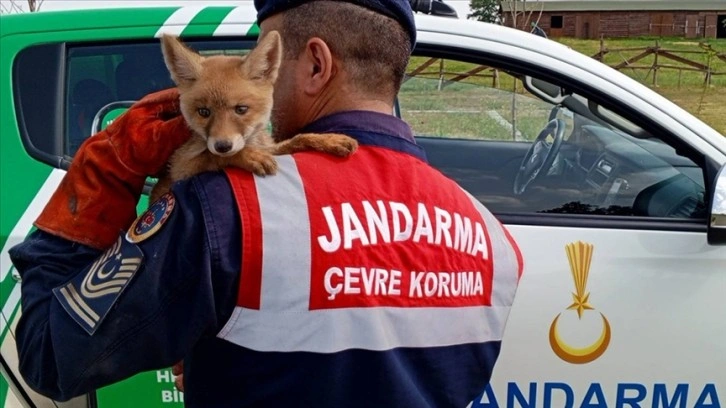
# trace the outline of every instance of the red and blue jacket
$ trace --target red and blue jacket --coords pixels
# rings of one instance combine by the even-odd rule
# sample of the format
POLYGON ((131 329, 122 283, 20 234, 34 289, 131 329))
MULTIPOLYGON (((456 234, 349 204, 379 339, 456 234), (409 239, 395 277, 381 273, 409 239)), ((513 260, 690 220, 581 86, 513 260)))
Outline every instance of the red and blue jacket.
POLYGON ((345 159, 314 152, 278 157, 279 174, 261 178, 236 169, 202 174, 174 185, 173 192, 151 206, 111 248, 103 253, 37 230, 10 255, 22 278, 23 313, 16 332, 21 371, 32 388, 61 401, 144 371, 168 367, 184 359, 185 404, 190 407, 308 406, 313 407, 464 407, 482 392, 490 379, 522 268, 522 257, 507 230, 474 198, 427 164, 424 152, 415 143, 407 124, 391 116, 368 112, 344 112, 322 118, 304 131, 346 133, 359 141, 359 151, 345 159))

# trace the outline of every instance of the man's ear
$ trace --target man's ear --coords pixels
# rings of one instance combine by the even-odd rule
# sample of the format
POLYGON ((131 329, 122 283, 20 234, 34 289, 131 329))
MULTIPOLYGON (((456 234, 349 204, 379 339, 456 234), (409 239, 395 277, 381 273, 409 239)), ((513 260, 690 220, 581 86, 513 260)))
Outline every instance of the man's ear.
POLYGON ((248 77, 253 80, 264 80, 272 82, 276 81, 282 57, 282 43, 280 35, 277 31, 272 31, 265 35, 254 49, 250 53, 245 60, 244 67, 245 72, 248 77))
POLYGON ((306 74, 306 81, 302 88, 304 92, 310 95, 316 95, 323 91, 336 73, 334 65, 334 59, 330 49, 325 41, 317 37, 313 37, 307 42, 304 54, 307 69, 306 74))
POLYGON ((179 86, 189 85, 199 78, 202 68, 203 57, 184 45, 179 38, 170 35, 164 34, 161 39, 164 60, 174 82, 179 86))

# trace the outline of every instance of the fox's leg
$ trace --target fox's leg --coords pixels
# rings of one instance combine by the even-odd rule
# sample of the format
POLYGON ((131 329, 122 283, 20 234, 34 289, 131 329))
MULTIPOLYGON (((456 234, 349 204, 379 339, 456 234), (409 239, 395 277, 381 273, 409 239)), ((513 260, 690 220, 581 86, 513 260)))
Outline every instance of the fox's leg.
POLYGON ((216 166, 211 157, 213 155, 207 151, 205 151, 200 154, 193 154, 180 149, 172 156, 170 168, 170 178, 172 182, 186 179, 203 172, 219 170, 220 166, 216 166))
POLYGON ((204 165, 205 159, 200 156, 185 158, 177 151, 173 154, 169 164, 169 170, 159 177, 157 182, 152 189, 149 196, 149 203, 152 204, 160 198, 164 194, 170 191, 174 182, 180 180, 187 178, 204 170, 200 170, 204 165))
POLYGON ((170 176, 167 174, 159 178, 157 182, 152 189, 149 196, 149 204, 152 204, 159 199, 162 195, 171 190, 172 180, 170 176))
POLYGON ((277 164, 272 154, 263 149, 250 146, 247 146, 234 155, 229 157, 223 157, 217 156, 207 151, 197 155, 187 155, 177 152, 173 157, 173 161, 170 170, 171 180, 176 181, 186 179, 202 172, 214 171, 218 171, 228 166, 237 167, 254 173, 261 176, 275 174, 277 168, 277 164))
POLYGON ((350 156, 357 148, 358 144, 356 140, 346 135, 333 133, 327 134, 303 133, 297 135, 292 138, 274 145, 271 149, 274 155, 282 155, 295 153, 305 151, 313 150, 331 154, 342 157, 350 156))
POLYGON ((241 150, 235 155, 217 160, 221 168, 225 166, 234 166, 248 171, 260 176, 271 175, 275 174, 277 170, 277 163, 272 154, 265 149, 249 146, 241 150))

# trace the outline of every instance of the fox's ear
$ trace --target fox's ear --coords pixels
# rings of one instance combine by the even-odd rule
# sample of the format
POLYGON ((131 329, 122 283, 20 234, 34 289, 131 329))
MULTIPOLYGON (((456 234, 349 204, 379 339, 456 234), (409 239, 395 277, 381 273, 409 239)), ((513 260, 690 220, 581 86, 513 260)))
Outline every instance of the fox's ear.
POLYGON ((165 63, 169 71, 174 82, 180 86, 187 85, 199 78, 203 57, 197 53, 185 46, 178 37, 165 34, 161 37, 162 47, 162 51, 165 63))
POLYGON ((271 31, 266 35, 250 53, 247 57, 243 68, 246 72, 247 76, 254 80, 266 80, 273 82, 276 80, 282 56, 282 44, 280 34, 276 31, 271 31))

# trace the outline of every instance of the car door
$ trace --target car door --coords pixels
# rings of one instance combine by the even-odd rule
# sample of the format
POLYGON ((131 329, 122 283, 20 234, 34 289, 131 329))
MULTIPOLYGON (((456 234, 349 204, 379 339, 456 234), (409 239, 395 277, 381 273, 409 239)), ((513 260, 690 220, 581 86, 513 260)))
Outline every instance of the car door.
POLYGON ((688 115, 648 89, 568 49, 524 33, 480 24, 421 19, 418 54, 398 98, 401 116, 411 124, 431 163, 469 190, 503 220, 521 246, 525 269, 503 340, 502 350, 490 386, 472 403, 472 407, 721 407, 726 393, 726 307, 721 299, 726 291, 726 247, 707 243, 708 207, 716 174, 724 162, 724 140, 712 137, 715 131, 694 132, 695 127, 684 126, 688 115))
MULTIPOLYGON (((165 32, 193 38, 188 42, 203 53, 246 53, 255 43, 254 10, 250 7, 164 7, 156 8, 54 12, 3 17, 0 52, 0 76, 9 80, 0 83, 0 144, 0 189, 2 251, 0 281, 0 407, 93 407, 108 408, 134 406, 153 407, 183 407, 183 394, 174 388, 174 378, 169 368, 143 373, 85 396, 63 403, 52 401, 37 394, 25 384, 18 372, 19 361, 15 344, 14 331, 21 313, 19 279, 8 257, 9 248, 22 241, 33 228, 32 224, 59 184, 78 147, 96 129, 105 127, 131 103, 147 94, 173 85, 162 59, 158 37, 165 32), (214 33, 231 35, 223 48, 214 39, 214 33)), ((146 209, 149 200, 143 196, 139 203, 139 210, 146 209)))

